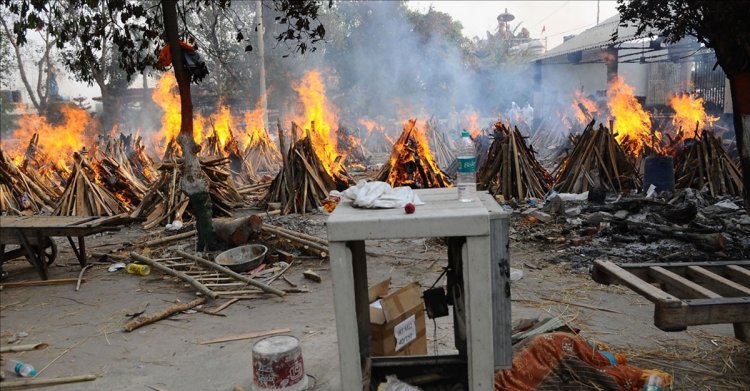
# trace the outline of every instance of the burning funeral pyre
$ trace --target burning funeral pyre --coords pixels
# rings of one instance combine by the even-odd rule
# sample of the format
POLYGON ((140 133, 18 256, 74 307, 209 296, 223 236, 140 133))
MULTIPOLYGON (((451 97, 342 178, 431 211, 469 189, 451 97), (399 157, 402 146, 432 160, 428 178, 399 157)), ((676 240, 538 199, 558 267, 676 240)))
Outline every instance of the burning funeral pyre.
POLYGON ((494 195, 502 194, 508 200, 512 198, 519 200, 533 197, 542 199, 548 191, 552 179, 550 175, 536 159, 534 151, 526 145, 520 131, 515 126, 512 130, 499 121, 495 126, 494 138, 487 154, 487 158, 477 172, 478 188, 487 190, 494 195))
POLYGON ((337 150, 338 139, 331 125, 337 123, 333 108, 327 99, 321 73, 312 70, 306 74, 300 83, 293 86, 305 111, 291 124, 291 146, 286 152, 283 132, 279 130, 282 159, 282 167, 272 183, 263 201, 268 205, 279 203, 282 213, 303 213, 317 209, 330 191, 335 189, 342 190, 349 186, 352 182, 344 167, 345 156, 337 150), (297 139, 300 131, 304 131, 303 137, 297 139), (304 129, 299 129, 298 122, 304 124, 304 129))
POLYGON ((594 128, 594 121, 592 120, 581 135, 573 138, 574 148, 564 159, 554 174, 554 189, 559 192, 576 193, 582 193, 593 187, 603 186, 611 191, 620 192, 639 189, 641 185, 641 179, 632 161, 610 130, 600 124, 598 128, 594 128))
POLYGON ((364 127, 367 131, 367 135, 362 143, 367 149, 367 150, 373 153, 387 153, 391 151, 394 143, 392 138, 386 133, 384 126, 372 120, 363 118, 358 121, 358 124, 364 127))
POLYGON ((453 187, 452 183, 448 176, 438 165, 433 157, 425 134, 417 127, 417 119, 411 119, 405 122, 402 134, 394 144, 393 149, 388 161, 384 164, 376 176, 376 180, 389 183, 392 187, 409 186, 413 188, 432 188, 453 187))
POLYGON ((741 196, 743 192, 742 173, 738 166, 731 158, 717 137, 711 131, 704 131, 685 142, 684 148, 680 153, 675 152, 675 180, 677 188, 692 188, 700 190, 707 186, 710 196, 725 195, 741 196))

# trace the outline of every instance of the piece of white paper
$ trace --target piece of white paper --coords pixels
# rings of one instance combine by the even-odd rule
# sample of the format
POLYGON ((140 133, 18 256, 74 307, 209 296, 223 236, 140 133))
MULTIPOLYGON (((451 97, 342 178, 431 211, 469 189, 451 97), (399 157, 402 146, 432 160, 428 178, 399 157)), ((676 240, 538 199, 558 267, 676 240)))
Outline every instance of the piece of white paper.
POLYGON ((395 350, 398 351, 407 345, 412 341, 416 339, 417 335, 415 315, 413 315, 408 318, 395 326, 394 330, 394 334, 396 341, 396 345, 395 350))

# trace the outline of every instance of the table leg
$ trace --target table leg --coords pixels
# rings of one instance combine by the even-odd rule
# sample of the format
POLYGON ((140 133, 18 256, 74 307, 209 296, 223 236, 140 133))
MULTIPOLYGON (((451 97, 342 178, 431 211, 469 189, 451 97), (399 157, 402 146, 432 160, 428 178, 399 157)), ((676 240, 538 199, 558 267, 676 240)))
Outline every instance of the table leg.
POLYGON ((464 296, 465 287, 463 278, 462 259, 462 250, 465 244, 465 237, 448 237, 448 263, 449 271, 447 274, 447 283, 449 302, 453 306, 454 344, 460 355, 466 356, 467 352, 466 327, 466 300, 464 296))
POLYGON ((360 359, 363 375, 363 380, 369 384, 371 360, 371 335, 369 311, 369 299, 365 242, 363 241, 346 242, 352 254, 352 260, 354 283, 354 293, 359 341, 360 359))
POLYGON ((80 236, 78 237, 79 249, 79 255, 78 253, 79 263, 82 269, 84 267, 87 265, 86 251, 85 242, 85 238, 84 236, 80 236))
POLYGON ((493 389, 494 379, 493 326, 491 272, 491 249, 489 236, 467 237, 463 253, 464 286, 472 288, 464 290, 467 308, 467 328, 468 350, 469 382, 471 391, 489 390, 493 389))
POLYGON ((46 262, 42 261, 41 253, 43 249, 36 248, 31 244, 29 240, 23 232, 18 232, 19 238, 21 242, 21 246, 26 250, 26 254, 27 258, 32 265, 38 272, 42 280, 48 280, 47 267, 46 262))
POLYGON ((79 260, 80 263, 80 256, 79 251, 75 244, 75 243, 72 238, 73 237, 66 237, 74 253, 79 260))
POLYGON ((506 219, 491 219, 490 223, 491 233, 492 290, 493 308, 494 370, 509 368, 512 366, 512 352, 511 335, 512 331, 511 318, 510 275, 510 266, 508 245, 509 241, 508 223, 506 219))
POLYGON ((356 316, 351 315, 356 313, 354 279, 352 253, 345 242, 330 241, 329 247, 331 271, 333 280, 333 289, 340 367, 341 390, 361 390, 362 376, 360 361, 351 358, 360 357, 357 321, 356 316))

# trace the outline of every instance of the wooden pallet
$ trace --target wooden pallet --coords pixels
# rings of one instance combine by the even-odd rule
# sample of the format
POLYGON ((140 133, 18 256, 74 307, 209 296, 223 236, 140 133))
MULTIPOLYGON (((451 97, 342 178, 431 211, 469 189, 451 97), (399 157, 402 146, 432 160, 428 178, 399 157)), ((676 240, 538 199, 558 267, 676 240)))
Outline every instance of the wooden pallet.
POLYGON ((742 341, 750 342, 750 260, 703 262, 618 264, 608 261, 596 260, 591 274, 595 281, 605 284, 623 284, 655 304, 654 324, 661 329, 667 331, 678 331, 685 330, 687 326, 730 323, 734 325, 735 336, 742 341))

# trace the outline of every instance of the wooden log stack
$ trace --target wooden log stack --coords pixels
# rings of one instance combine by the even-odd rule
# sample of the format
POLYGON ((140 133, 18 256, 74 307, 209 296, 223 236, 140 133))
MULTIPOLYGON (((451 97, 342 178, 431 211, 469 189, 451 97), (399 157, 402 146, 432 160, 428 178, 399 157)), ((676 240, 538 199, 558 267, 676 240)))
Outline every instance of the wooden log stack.
POLYGON ((394 142, 392 138, 385 132, 385 128, 379 125, 375 125, 368 133, 363 142, 364 146, 373 153, 387 153, 392 150, 394 142))
POLYGON ((277 146, 271 139, 267 131, 262 129, 249 135, 250 138, 244 151, 244 159, 250 167, 254 169, 256 173, 270 174, 274 175, 279 172, 281 165, 281 154, 277 146))
POLYGON ((513 198, 520 200, 532 197, 543 198, 549 190, 552 178, 543 166, 536 160, 534 151, 525 144, 524 138, 517 127, 511 129, 500 122, 495 124, 494 140, 488 150, 486 161, 479 168, 477 173, 478 187, 483 190, 487 190, 494 195, 502 195, 508 200, 513 198))
POLYGON ((21 169, 0 149, 0 214, 17 215, 39 213, 46 205, 50 209, 54 207, 57 194, 53 189, 45 187, 44 184, 29 176, 21 169))
POLYGON ((134 208, 138 205, 148 189, 148 185, 135 173, 121 139, 113 139, 109 138, 106 142, 105 146, 94 151, 91 165, 95 172, 96 181, 129 207, 134 208))
POLYGON ((416 126, 416 119, 411 119, 405 124, 403 132, 394 145, 389 159, 382 167, 376 176, 376 180, 389 183, 392 187, 407 186, 414 188, 434 188, 453 187, 452 182, 446 173, 440 168, 432 155, 427 139, 416 126))
MULTIPOLYGON (((145 217, 144 228, 151 228, 157 225, 184 219, 184 214, 189 211, 188 207, 189 201, 187 197, 181 190, 182 166, 182 159, 173 157, 156 166, 160 173, 159 178, 150 187, 144 196, 140 205, 132 212, 131 217, 136 218, 145 217)), ((201 160, 201 168, 208 181, 214 216, 231 216, 230 209, 242 203, 242 197, 237 190, 229 171, 225 166, 228 164, 228 158, 221 157, 208 160, 201 160)))
POLYGON ((598 128, 594 128, 594 119, 586 127, 581 135, 576 138, 573 150, 568 154, 557 168, 553 175, 555 179, 553 188, 559 192, 572 193, 582 193, 596 186, 601 186, 611 191, 622 192, 640 188, 643 183, 634 164, 632 158, 628 156, 609 129, 600 124, 598 128))
POLYGON ((66 184, 67 179, 70 174, 70 169, 60 159, 53 159, 42 150, 38 144, 39 138, 38 132, 31 137, 19 167, 25 174, 34 180, 37 184, 53 191, 55 198, 59 197, 62 193, 66 184))
POLYGON ((710 131, 704 130, 696 139, 685 140, 685 149, 675 154, 675 180, 677 188, 689 188, 702 189, 706 186, 712 196, 723 195, 730 195, 741 196, 743 192, 742 174, 740 168, 731 158, 719 139, 710 131))
MULTIPOLYGON (((325 167, 317 155, 309 132, 304 138, 294 141, 290 149, 285 151, 283 133, 279 124, 278 128, 282 155, 282 168, 272 182, 263 200, 264 204, 279 203, 282 214, 297 213, 305 213, 315 210, 320 207, 330 191, 335 189, 342 190, 349 186, 352 182, 342 167, 337 168, 335 173, 329 173, 330 168, 325 167)), ((296 139, 297 125, 292 123, 292 139, 296 139)))
POLYGON ((158 177, 158 173, 155 167, 155 163, 153 159, 146 150, 146 146, 141 135, 125 135, 121 134, 119 138, 123 148, 128 157, 132 171, 143 183, 149 185, 155 181, 158 177))
POLYGON ((346 126, 340 124, 337 133, 336 131, 337 147, 337 151, 346 151, 345 162, 347 169, 352 169, 363 170, 369 165, 371 156, 372 155, 364 146, 360 137, 354 132, 350 131, 346 126))
POLYGON ((228 129, 229 135, 225 145, 222 146, 219 135, 212 122, 211 124, 213 131, 212 135, 205 140, 201 149, 202 155, 207 158, 227 157, 229 164, 228 169, 230 170, 232 178, 236 183, 243 185, 254 184, 257 180, 257 174, 254 166, 249 165, 244 155, 240 150, 239 142, 232 132, 231 128, 228 129))
POLYGON ((439 167, 442 168, 448 168, 456 158, 455 147, 448 138, 447 135, 439 130, 437 122, 433 117, 425 124, 425 132, 428 137, 431 150, 439 167))
POLYGON ((115 195, 97 183, 95 169, 88 160, 87 154, 74 152, 74 166, 64 191, 53 213, 58 216, 113 216, 130 211, 129 205, 120 201, 115 195))

